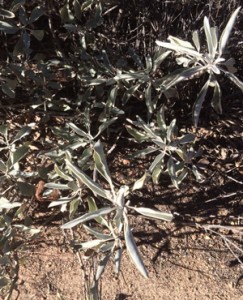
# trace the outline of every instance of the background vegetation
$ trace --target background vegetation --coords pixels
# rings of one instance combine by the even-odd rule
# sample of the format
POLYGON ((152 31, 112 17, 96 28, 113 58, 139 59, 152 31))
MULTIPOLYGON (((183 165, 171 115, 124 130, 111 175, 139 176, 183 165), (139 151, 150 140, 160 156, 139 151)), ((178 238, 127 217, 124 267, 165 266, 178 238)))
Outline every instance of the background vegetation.
POLYGON ((72 228, 84 223, 83 229, 90 234, 90 241, 71 241, 74 249, 98 260, 97 272, 87 288, 87 297, 98 299, 99 280, 109 259, 113 260, 118 274, 123 250, 128 251, 134 263, 144 277, 148 275, 136 245, 129 220, 139 215, 161 221, 183 222, 217 234, 224 239, 235 257, 241 264, 242 251, 239 241, 242 236, 242 131, 242 106, 243 74, 242 9, 236 10, 240 4, 240 0, 230 1, 126 1, 80 0, 66 1, 31 1, 17 0, 0 2, 0 94, 0 198, 1 256, 0 290, 8 300, 15 286, 19 266, 18 251, 42 230, 36 215, 39 211, 46 213, 46 224, 56 217, 64 230, 72 228), (155 197, 156 189, 170 191, 175 194, 179 188, 184 193, 189 189, 199 191, 194 203, 177 203, 172 195, 167 206, 155 197), (218 26, 219 38, 234 11, 231 34, 225 47, 211 40, 218 26), (198 59, 198 54, 188 52, 196 29, 200 36, 202 58, 198 59), (214 221, 209 217, 218 204, 227 210, 226 218, 221 219, 214 210, 214 221), (212 53, 225 59, 225 65, 219 60, 215 63, 208 59, 212 53), (133 170, 131 176, 122 176, 128 167, 133 170), (232 237, 226 237, 223 230, 231 230, 232 237), (170 39, 168 44, 168 35, 181 40, 170 39))

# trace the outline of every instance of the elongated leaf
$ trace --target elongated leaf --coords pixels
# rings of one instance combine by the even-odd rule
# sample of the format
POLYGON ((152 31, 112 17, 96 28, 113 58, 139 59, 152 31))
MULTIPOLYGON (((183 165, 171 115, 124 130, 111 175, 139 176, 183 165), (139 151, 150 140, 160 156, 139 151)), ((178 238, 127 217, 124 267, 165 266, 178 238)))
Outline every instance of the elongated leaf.
POLYGON ((28 152, 28 147, 26 146, 20 146, 20 147, 16 149, 16 151, 11 153, 12 157, 12 165, 13 165, 21 160, 28 152))
POLYGON ((81 249, 82 250, 87 250, 93 248, 97 248, 99 247, 104 243, 106 242, 104 240, 94 239, 96 240, 86 241, 88 242, 79 243, 75 244, 75 246, 79 246, 81 249))
POLYGON ((190 48, 185 47, 175 44, 164 42, 158 41, 157 39, 156 43, 157 45, 171 50, 185 54, 187 54, 194 57, 201 58, 202 56, 202 54, 198 52, 197 51, 190 48))
POLYGON ((94 138, 94 139, 96 138, 105 130, 118 119, 117 117, 113 117, 113 118, 108 120, 104 122, 102 122, 102 123, 99 127, 99 128, 98 132, 94 138))
POLYGON ((6 173, 7 171, 7 167, 4 162, 0 159, 0 170, 2 173, 6 173))
POLYGON ((199 93, 196 101, 193 108, 193 122, 195 127, 197 127, 201 110, 203 103, 205 99, 208 88, 210 83, 210 78, 209 81, 208 79, 199 93))
POLYGON ((122 185, 117 193, 116 197, 115 202, 119 207, 123 209, 125 204, 125 203, 124 199, 127 194, 129 190, 129 187, 124 185, 123 187, 122 185))
POLYGON ((92 140, 92 136, 88 133, 84 132, 83 130, 79 128, 74 124, 71 122, 67 124, 69 125, 68 126, 77 134, 87 139, 92 140))
POLYGON ((179 141, 179 142, 181 145, 190 143, 194 142, 195 138, 195 135, 190 133, 191 134, 188 134, 182 137, 179 141))
POLYGON ((127 250, 132 260, 136 267, 145 278, 148 278, 148 274, 143 262, 138 251, 135 241, 130 228, 128 222, 127 218, 125 218, 124 231, 125 241, 127 250))
MULTIPOLYGON (((97 210, 93 212, 87 213, 80 217, 70 221, 60 227, 63 229, 69 229, 81 223, 83 223, 92 219, 94 219, 101 216, 106 215, 115 210, 115 208, 113 207, 104 207, 102 208, 97 210)), ((102 240, 103 242, 105 241, 103 240, 102 240)))
POLYGON ((42 7, 38 6, 36 7, 32 10, 30 18, 30 22, 32 23, 39 19, 44 13, 44 11, 42 7))
POLYGON ((173 219, 173 215, 170 213, 162 212, 158 210, 142 207, 132 207, 130 206, 128 207, 136 211, 140 214, 150 218, 153 218, 165 221, 169 221, 169 222, 173 219))
POLYGON ((95 230, 92 228, 85 225, 83 225, 85 229, 88 233, 93 235, 94 236, 98 239, 103 240, 110 240, 114 238, 111 235, 105 234, 102 233, 96 230, 95 230))
POLYGON ((129 157, 135 158, 137 157, 144 156, 148 154, 152 153, 159 150, 158 149, 157 147, 147 147, 147 148, 140 150, 137 151, 131 154, 129 154, 129 157))
POLYGON ((167 130, 167 139, 170 143, 173 139, 173 136, 175 132, 176 128, 176 119, 173 119, 170 124, 167 130))
POLYGON ((11 24, 4 21, 0 21, 0 31, 2 31, 8 34, 15 34, 18 30, 19 32, 19 28, 11 24))
POLYGON ((192 35, 192 39, 196 48, 199 53, 200 51, 200 42, 198 30, 197 30, 195 31, 194 31, 192 35))
POLYGON ((165 106, 163 105, 157 112, 156 116, 157 118, 157 122, 160 128, 163 133, 166 132, 166 128, 167 128, 165 120, 165 106))
POLYGON ((155 72, 156 70, 160 65, 166 58, 171 52, 172 51, 164 51, 164 49, 161 50, 163 51, 157 51, 161 53, 160 54, 155 56, 157 57, 155 58, 154 56, 153 66, 152 71, 155 72))
POLYGON ((184 80, 189 79, 198 73, 202 71, 206 71, 207 68, 204 66, 195 66, 197 67, 186 68, 188 69, 177 70, 168 76, 167 75, 164 79, 163 85, 165 89, 169 89, 174 86, 180 82, 184 80))
POLYGON ((135 182, 132 189, 133 191, 135 190, 142 189, 146 183, 149 177, 149 176, 148 172, 145 172, 144 175, 135 182))
POLYGON ((54 170, 58 175, 59 176, 64 179, 70 181, 74 180, 73 179, 73 178, 64 173, 64 171, 60 169, 58 165, 56 163, 54 166, 54 170))
POLYGON ((153 172, 156 167, 158 164, 161 165, 161 161, 162 161, 165 155, 165 152, 161 152, 163 153, 158 154, 155 158, 151 165, 150 164, 149 171, 152 172, 153 172))
POLYGON ((12 142, 13 143, 14 143, 24 137, 28 135, 29 135, 29 134, 31 131, 31 127, 27 126, 23 126, 18 132, 14 138, 12 142))
POLYGON ((102 258, 101 259, 99 262, 96 273, 95 278, 96 281, 98 281, 103 273, 108 262, 111 256, 111 253, 109 253, 102 258))
POLYGON ((91 178, 70 162, 66 159, 65 158, 66 164, 67 166, 70 171, 82 182, 96 195, 97 194, 100 196, 105 198, 111 201, 112 198, 110 192, 104 189, 98 184, 91 179, 91 178))
POLYGON ((168 38, 169 41, 173 44, 181 46, 187 48, 194 50, 195 50, 194 46, 189 42, 170 35, 168 38))
POLYGON ((66 190, 70 190, 70 187, 66 184, 53 183, 49 182, 51 183, 46 183, 45 186, 47 188, 53 189, 66 190))
POLYGON ((205 15, 204 20, 204 29, 206 37, 207 43, 209 54, 211 59, 213 59, 215 55, 215 51, 214 50, 212 37, 211 32, 211 30, 208 18, 205 15))
POLYGON ((234 74, 227 72, 225 72, 225 74, 237 87, 241 89, 242 93, 243 91, 243 82, 238 79, 234 74))
POLYGON ((227 43, 232 29, 235 22, 237 16, 241 8, 242 7, 238 7, 233 13, 230 18, 222 34, 221 35, 219 42, 219 47, 218 52, 219 50, 219 56, 221 56, 224 51, 224 49, 227 43))
POLYGON ((214 88, 213 97, 211 101, 211 104, 213 108, 214 108, 217 113, 221 114, 222 112, 221 98, 222 94, 219 84, 217 80, 214 80, 213 82, 214 88))
POLYGON ((126 91, 123 95, 122 99, 122 103, 124 106, 127 102, 136 91, 137 91, 141 84, 139 84, 141 83, 137 84, 133 86, 132 86, 128 89, 126 91))
POLYGON ((101 144, 100 140, 96 142, 94 146, 94 153, 93 155, 95 163, 95 166, 99 173, 106 179, 110 186, 113 191, 114 189, 114 187, 112 181, 111 176, 107 163, 106 158, 104 153, 102 144, 101 144))
POLYGON ((130 125, 126 125, 125 127, 129 134, 133 136, 137 142, 142 142, 148 140, 148 136, 147 135, 132 127, 130 125))
MULTIPOLYGON (((98 210, 98 208, 95 201, 93 197, 87 197, 86 200, 88 201, 89 211, 89 212, 93 212, 97 210, 98 210)), ((95 220, 96 222, 105 226, 108 228, 109 228, 109 226, 106 220, 102 217, 96 217, 95 220)))
POLYGON ((149 82, 147 87, 145 91, 145 102, 148 109, 148 111, 151 115, 152 114, 154 109, 153 104, 151 100, 151 82, 149 82))
POLYGON ((167 166, 168 172, 171 178, 172 183, 177 189, 179 188, 176 175, 176 170, 174 161, 172 157, 170 157, 167 163, 167 166))
POLYGON ((4 197, 0 197, 0 212, 2 208, 3 209, 10 209, 18 207, 22 206, 21 205, 21 203, 19 202, 12 202, 12 203, 4 197))
POLYGON ((15 16, 15 14, 13 12, 6 10, 2 8, 0 8, 0 16, 2 16, 6 18, 14 18, 15 16))

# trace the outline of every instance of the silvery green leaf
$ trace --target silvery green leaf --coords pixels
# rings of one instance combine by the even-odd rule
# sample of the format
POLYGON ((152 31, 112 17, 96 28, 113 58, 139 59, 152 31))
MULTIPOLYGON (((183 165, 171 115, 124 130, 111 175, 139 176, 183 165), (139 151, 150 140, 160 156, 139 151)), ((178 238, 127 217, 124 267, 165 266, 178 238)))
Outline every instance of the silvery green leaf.
POLYGON ((99 249, 99 252, 105 253, 109 251, 110 253, 111 251, 114 247, 115 242, 114 239, 114 237, 112 241, 109 241, 101 245, 99 249))
POLYGON ((70 199, 66 200, 61 200, 61 199, 57 201, 52 201, 48 206, 49 208, 62 205, 69 203, 73 198, 74 197, 70 197, 70 199))
POLYGON ((54 166, 54 169, 55 173, 59 174, 57 175, 64 179, 70 181, 74 180, 73 179, 73 178, 69 176, 65 173, 64 173, 63 169, 62 171, 56 163, 54 166))
POLYGON ((179 188, 178 185, 176 174, 176 168, 175 163, 172 157, 170 157, 167 163, 167 169, 169 174, 171 178, 172 183, 177 189, 179 188))
POLYGON ((176 127, 176 119, 173 119, 170 124, 167 130, 167 138, 168 142, 171 142, 173 140, 173 136, 177 128, 176 127))
POLYGON ((96 230, 95 230, 92 228, 85 225, 83 225, 85 229, 88 233, 93 235, 94 236, 98 239, 103 240, 107 240, 105 241, 110 240, 114 238, 109 234, 108 236, 108 234, 104 234, 96 230))
POLYGON ((15 18, 15 14, 13 12, 6 10, 2 8, 0 8, 0 16, 7 18, 15 18))
POLYGON ((184 177, 185 179, 188 173, 188 171, 185 167, 177 178, 177 182, 179 186, 180 184, 184 179, 184 177))
POLYGON ((95 182, 87 175, 78 168, 71 163, 71 162, 66 159, 65 160, 66 164, 69 170, 82 182, 95 194, 99 194, 98 195, 107 199, 111 201, 112 197, 111 198, 111 193, 107 190, 103 189, 100 185, 95 182))
POLYGON ((126 90, 126 91, 123 95, 122 99, 122 103, 124 106, 131 97, 138 89, 141 85, 141 83, 139 83, 137 84, 132 86, 126 90))
POLYGON ((102 123, 99 127, 98 132, 94 138, 94 139, 96 138, 106 129, 118 119, 117 117, 113 117, 113 118, 106 121, 102 123))
POLYGON ((19 28, 9 23, 4 21, 0 21, 0 31, 2 31, 6 33, 7 34, 15 34, 18 30, 19 32, 19 28))
POLYGON ((194 46, 189 42, 187 41, 185 41, 170 35, 168 38, 168 39, 172 45, 173 44, 178 45, 183 47, 195 50, 194 46))
POLYGON ((178 140, 178 143, 181 144, 181 145, 190 143, 194 142, 195 138, 195 135, 190 133, 191 134, 187 134, 178 140))
POLYGON ((222 109, 221 100, 222 94, 220 86, 217 80, 215 79, 213 82, 214 88, 213 97, 211 101, 212 106, 215 110, 217 113, 222 114, 222 109))
POLYGON ((163 160, 164 156, 165 156, 165 152, 161 152, 161 153, 157 155, 152 163, 149 168, 149 171, 152 172, 153 172, 158 164, 160 165, 162 160, 163 160))
POLYGON ((134 128, 129 125, 127 125, 125 126, 127 131, 128 131, 128 133, 134 137, 136 141, 141 143, 142 142, 148 140, 148 136, 145 134, 134 128))
POLYGON ((128 207, 136 211, 140 214, 150 218, 153 218, 165 221, 169 221, 169 222, 173 219, 173 215, 170 213, 162 212, 158 210, 142 207, 132 207, 130 206, 128 207))
POLYGON ((94 146, 94 152, 93 156, 94 158, 95 166, 99 173, 106 179, 110 186, 113 191, 114 189, 114 187, 112 181, 111 176, 107 163, 106 158, 104 153, 102 144, 101 144, 100 140, 96 142, 94 146))
POLYGON ((4 197, 0 197, 0 210, 5 209, 10 209, 18 207, 20 207, 22 203, 18 202, 12 202, 12 203, 4 197))
POLYGON ((145 102, 148 109, 148 111, 151 115, 152 114, 154 109, 151 99, 151 82, 149 82, 147 88, 145 90, 145 102))
POLYGON ((76 125, 71 122, 67 124, 75 133, 87 139, 92 140, 92 136, 88 133, 85 132, 81 129, 76 126, 76 125))
POLYGON ((18 147, 15 152, 13 152, 11 153, 12 159, 12 165, 13 165, 18 162, 28 153, 28 149, 30 149, 26 146, 24 145, 19 147, 18 147))
POLYGON ((136 115, 139 126, 141 126, 150 137, 156 139, 157 137, 151 128, 137 115, 137 117, 136 115))
POLYGON ((96 239, 95 240, 87 241, 88 242, 78 243, 74 245, 77 246, 81 248, 81 250, 87 250, 91 248, 98 248, 104 243, 106 242, 104 240, 96 239))
POLYGON ((163 49, 162 48, 159 52, 159 50, 157 51, 155 57, 154 55, 153 66, 152 71, 155 72, 160 65, 171 52, 172 51, 166 51, 163 49))
POLYGON ((63 23, 68 23, 73 21, 74 19, 74 17, 69 7, 69 4, 68 3, 64 5, 60 10, 60 14, 62 22, 63 23))
POLYGON ((183 67, 188 67, 190 62, 191 62, 191 59, 189 58, 187 58, 183 56, 179 57, 178 58, 177 56, 176 61, 178 65, 183 65, 183 67))
POLYGON ((95 280, 98 281, 101 276, 102 275, 109 260, 111 256, 111 253, 108 253, 108 254, 101 258, 101 260, 99 261, 95 277, 95 280))
POLYGON ((192 39, 196 48, 199 53, 200 51, 200 42, 198 30, 197 30, 195 31, 194 31, 192 35, 192 39))
POLYGON ((201 58, 202 56, 202 54, 191 48, 189 48, 175 44, 164 42, 158 41, 157 39, 156 43, 157 45, 168 49, 171 50, 181 53, 193 56, 194 57, 201 58))
POLYGON ((145 71, 148 72, 150 72, 152 69, 152 59, 150 55, 149 55, 145 57, 146 67, 145 71))
POLYGON ((195 66, 197 67, 192 67, 190 68, 177 70, 171 74, 165 77, 164 80, 163 84, 166 89, 169 89, 180 82, 184 80, 189 79, 198 73, 202 71, 206 71, 207 69, 207 67, 203 66, 195 66))
POLYGON ((213 59, 214 59, 215 54, 215 50, 217 49, 214 49, 212 37, 211 32, 211 30, 208 18, 205 15, 204 20, 204 29, 206 37, 208 49, 210 58, 213 59))
POLYGON ((29 134, 31 131, 31 127, 27 126, 23 126, 18 132, 15 136, 12 143, 14 143, 24 137, 28 135, 29 135, 29 134))
POLYGON ((53 183, 49 182, 51 183, 46 183, 45 186, 46 188, 53 189, 66 190, 70 190, 70 187, 66 184, 53 183))
POLYGON ((208 79, 199 93, 196 102, 194 103, 193 112, 193 122, 195 127, 197 127, 201 110, 202 108, 203 103, 205 99, 206 94, 210 83, 210 78, 209 81, 208 79))
MULTIPOLYGON (((93 197, 87 197, 86 200, 88 201, 89 211, 89 212, 93 212, 98 210, 98 208, 95 201, 93 197)), ((105 226, 108 228, 109 228, 109 226, 106 220, 102 217, 96 217, 95 220, 96 222, 105 226)))
POLYGON ((142 177, 137 180, 134 184, 132 189, 133 191, 135 190, 142 189, 146 183, 149 177, 150 177, 147 171, 146 171, 142 177))
POLYGON ((31 13, 30 20, 28 20, 32 23, 39 19, 44 13, 44 11, 42 7, 38 6, 34 8, 31 13))
POLYGON ((117 94, 119 87, 117 84, 115 87, 111 88, 108 99, 107 99, 106 103, 106 107, 114 107, 115 105, 117 94))
POLYGON ((103 207, 103 208, 96 210, 97 211, 87 213, 80 217, 70 221, 60 227, 63 229, 69 229, 79 224, 101 216, 106 215, 115 210, 115 208, 113 207, 103 207))
POLYGON ((156 165, 155 166, 152 172, 152 180, 154 184, 159 184, 159 178, 162 172, 162 164, 161 162, 156 165))
POLYGON ((200 173, 195 165, 192 166, 192 171, 195 177, 198 182, 203 182, 203 177, 201 173, 200 173))
POLYGON ((234 24, 237 16, 241 8, 242 7, 238 7, 233 13, 230 18, 222 34, 221 35, 219 42, 219 46, 218 50, 219 52, 219 56, 221 56, 224 51, 224 49, 228 41, 229 37, 230 34, 234 24))
POLYGON ((126 246, 128 252, 132 260, 136 267, 146 279, 148 276, 146 269, 138 251, 136 244, 134 239, 130 228, 128 222, 127 217, 124 226, 124 234, 126 246))
POLYGON ((132 73, 124 74, 117 75, 113 78, 115 81, 124 80, 129 81, 134 80, 138 80, 144 78, 145 75, 144 72, 136 72, 132 73))
POLYGON ((243 82, 241 81, 233 74, 225 71, 226 72, 224 72, 227 77, 238 87, 240 88, 243 93, 243 82))
POLYGON ((163 133, 164 131, 165 133, 167 126, 166 127, 165 117, 165 106, 163 105, 157 112, 156 116, 157 118, 157 122, 159 126, 163 133))
POLYGON ((116 197, 115 202, 120 208, 124 208, 125 203, 124 202, 124 198, 127 194, 129 190, 129 187, 127 186, 121 186, 118 192, 117 193, 116 197))

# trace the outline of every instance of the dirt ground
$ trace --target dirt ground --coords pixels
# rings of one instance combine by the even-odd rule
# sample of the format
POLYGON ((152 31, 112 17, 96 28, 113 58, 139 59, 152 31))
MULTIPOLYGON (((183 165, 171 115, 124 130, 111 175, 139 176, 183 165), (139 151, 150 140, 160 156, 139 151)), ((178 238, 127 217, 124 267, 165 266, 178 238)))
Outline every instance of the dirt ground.
MULTIPOLYGON (((121 275, 117 279, 113 272, 113 267, 110 262, 101 282, 101 289, 102 299, 108 300, 137 299, 167 299, 171 300, 188 299, 196 299, 235 300, 243 299, 242 265, 238 264, 220 237, 204 233, 200 230, 188 226, 181 228, 172 224, 161 224, 141 219, 139 225, 147 227, 151 232, 138 238, 139 249, 149 273, 149 279, 144 279, 138 272, 131 262, 127 254, 123 256, 121 275), (146 243, 141 240, 146 239, 146 243)), ((42 300, 46 299, 51 300, 57 299, 74 300, 85 299, 85 284, 84 280, 88 280, 89 267, 92 270, 92 262, 82 259, 83 264, 79 261, 78 256, 67 247, 65 236, 61 230, 55 227, 44 230, 38 240, 27 246, 25 250, 19 252, 20 267, 17 284, 17 288, 10 299, 26 300, 35 299, 42 300)), ((143 233, 135 232, 136 238, 143 233)))

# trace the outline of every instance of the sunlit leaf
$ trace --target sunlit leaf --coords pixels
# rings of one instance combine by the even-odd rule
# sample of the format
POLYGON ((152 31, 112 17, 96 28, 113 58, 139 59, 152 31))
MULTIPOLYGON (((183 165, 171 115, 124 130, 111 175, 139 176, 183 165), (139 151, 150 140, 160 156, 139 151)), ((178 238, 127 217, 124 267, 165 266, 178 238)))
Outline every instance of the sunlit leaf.
POLYGON ((230 34, 235 22, 237 16, 241 8, 242 7, 238 7, 233 13, 230 18, 224 30, 221 35, 219 42, 219 46, 218 50, 219 52, 219 56, 221 56, 224 51, 224 49, 228 41, 230 34))
POLYGON ((148 278, 148 274, 145 267, 143 262, 138 251, 135 241, 128 223, 128 220, 126 220, 124 226, 124 234, 126 246, 128 252, 132 260, 136 267, 141 273, 145 278, 148 278))
POLYGON ((82 182, 96 195, 97 194, 109 200, 111 200, 111 196, 110 192, 104 189, 98 184, 91 179, 91 178, 70 162, 66 159, 65 158, 66 164, 67 166, 70 171, 82 182))
POLYGON ((30 18, 30 22, 32 23, 39 19, 44 13, 44 11, 42 7, 38 6, 36 7, 32 10, 30 18))
POLYGON ((12 152, 12 163, 13 165, 18 162, 28 153, 28 149, 30 149, 26 146, 21 146, 17 148, 15 152, 12 152))
POLYGON ((130 206, 128 207, 136 211, 140 214, 150 218, 153 218, 165 221, 169 221, 169 222, 173 219, 173 215, 170 213, 163 212, 156 210, 148 208, 142 207, 134 207, 130 206))
POLYGON ((101 216, 106 215, 115 210, 115 208, 113 207, 103 207, 103 208, 96 210, 97 211, 87 213, 80 217, 68 222, 60 227, 63 229, 69 229, 79 224, 101 216))

